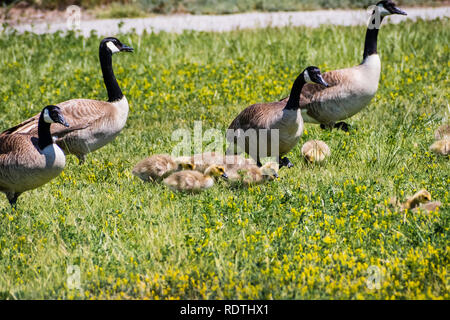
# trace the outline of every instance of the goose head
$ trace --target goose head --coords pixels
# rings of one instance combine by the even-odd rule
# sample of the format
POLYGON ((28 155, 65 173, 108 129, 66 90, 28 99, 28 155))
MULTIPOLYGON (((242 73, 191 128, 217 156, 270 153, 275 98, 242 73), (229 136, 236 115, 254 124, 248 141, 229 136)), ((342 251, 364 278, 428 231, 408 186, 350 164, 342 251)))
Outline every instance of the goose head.
POLYGON ((325 87, 329 87, 329 85, 323 78, 321 74, 321 72, 319 68, 314 66, 308 66, 303 72, 304 79, 306 83, 316 83, 325 86, 325 87))
POLYGON ((376 5, 381 16, 385 17, 386 16, 396 14, 403 15, 407 15, 407 13, 402 10, 398 8, 394 2, 390 0, 381 0, 383 1, 379 1, 376 5))
POLYGON ((52 123, 59 123, 65 126, 65 127, 69 127, 69 125, 65 120, 60 108, 57 106, 53 105, 49 105, 44 108, 42 112, 42 115, 44 122, 51 124, 52 123))
POLYGON ((228 179, 228 175, 226 174, 225 169, 223 166, 216 165, 212 165, 206 169, 205 174, 205 175, 213 177, 221 177, 225 179, 228 179))
POLYGON ((101 41, 100 46, 101 50, 105 50, 110 53, 113 54, 120 52, 132 52, 134 49, 120 42, 121 41, 116 38, 112 37, 109 37, 105 38, 101 41))

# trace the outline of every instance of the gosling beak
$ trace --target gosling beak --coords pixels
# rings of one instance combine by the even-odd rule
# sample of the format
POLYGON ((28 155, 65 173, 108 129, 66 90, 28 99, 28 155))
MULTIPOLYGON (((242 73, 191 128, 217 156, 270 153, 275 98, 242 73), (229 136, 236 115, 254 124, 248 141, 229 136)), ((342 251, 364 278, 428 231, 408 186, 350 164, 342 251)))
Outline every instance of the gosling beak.
POLYGON ((228 175, 225 173, 224 173, 220 176, 226 180, 228 180, 228 175))
POLYGON ((133 48, 123 44, 121 50, 119 51, 132 52, 133 52, 134 49, 133 48))
POLYGON ((317 80, 315 82, 322 85, 326 87, 329 87, 329 84, 323 79, 322 75, 318 75, 317 78, 317 80))
POLYGON ((394 8, 390 8, 392 9, 390 10, 392 14, 406 15, 408 14, 404 11, 396 7, 392 7, 394 8))
POLYGON ((274 176, 277 180, 279 177, 280 176, 276 173, 275 172, 274 176))

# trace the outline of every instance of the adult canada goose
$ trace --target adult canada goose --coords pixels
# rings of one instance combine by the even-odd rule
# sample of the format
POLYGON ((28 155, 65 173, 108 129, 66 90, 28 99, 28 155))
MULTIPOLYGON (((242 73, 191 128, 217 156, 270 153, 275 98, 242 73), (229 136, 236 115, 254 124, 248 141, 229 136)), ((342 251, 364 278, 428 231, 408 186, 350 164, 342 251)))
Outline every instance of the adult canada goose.
POLYGON ((11 206, 15 206, 18 197, 24 192, 38 187, 48 182, 59 175, 65 167, 65 155, 58 145, 54 144, 50 131, 50 125, 53 123, 58 123, 65 127, 69 126, 64 117, 60 108, 56 106, 51 105, 44 108, 40 114, 38 122, 38 136, 37 138, 30 134, 10 134, 8 129, 0 137, 0 191, 6 194, 11 206))
POLYGON ((403 202, 402 209, 412 209, 418 206, 423 203, 427 203, 425 202, 431 201, 431 195, 427 190, 423 189, 421 189, 415 194, 411 197, 408 198, 404 204, 403 202))
POLYGON ((177 191, 188 192, 197 192, 212 187, 214 184, 214 177, 221 177, 227 179, 228 177, 223 166, 213 165, 206 169, 204 174, 198 171, 190 170, 181 171, 173 173, 163 180, 164 184, 173 190, 177 191))
POLYGON ((323 161, 326 157, 330 156, 331 152, 328 146, 325 142, 318 140, 310 140, 303 145, 301 151, 302 155, 304 156, 306 160, 312 163, 316 162, 319 163, 323 161))
MULTIPOLYGON (((81 163, 84 161, 86 154, 95 151, 110 142, 118 135, 125 125, 128 116, 129 106, 126 98, 123 94, 118 84, 113 71, 112 64, 112 55, 119 52, 130 52, 134 49, 123 44, 117 38, 105 38, 100 42, 99 51, 100 63, 104 81, 108 95, 108 102, 88 99, 75 99, 66 101, 58 104, 64 117, 71 125, 71 130, 67 131, 62 125, 56 125, 52 126, 51 134, 56 138, 56 143, 63 149, 66 154, 73 154, 77 156, 81 163)), ((39 114, 17 125, 11 133, 26 133, 37 134, 38 128, 39 114)))
POLYGON ((165 154, 160 154, 151 156, 142 160, 136 164, 132 171, 134 175, 145 181, 159 181, 165 178, 172 173, 176 171, 185 170, 183 169, 192 170, 196 167, 190 162, 185 161, 190 159, 179 158, 181 159, 173 158, 169 155, 165 154))
POLYGON ((243 185, 247 186, 259 184, 278 178, 278 164, 275 162, 266 162, 261 168, 253 164, 248 165, 244 165, 232 168, 230 171, 227 171, 230 180, 233 182, 241 181, 243 185))
POLYGON ((366 32, 363 59, 362 63, 353 67, 325 72, 323 75, 324 80, 329 84, 329 87, 313 84, 306 84, 302 91, 300 102, 300 107, 302 111, 302 115, 305 122, 321 124, 322 129, 326 127, 331 128, 335 127, 348 131, 349 127, 345 122, 339 122, 352 116, 360 111, 367 106, 377 92, 381 68, 381 64, 380 59, 377 53, 377 40, 380 24, 384 17, 395 14, 406 15, 406 13, 398 8, 391 0, 384 0, 377 3, 370 19, 370 23, 366 32))
POLYGON ((322 77, 319 68, 310 65, 297 77, 292 86, 290 96, 287 102, 278 102, 255 104, 248 107, 241 112, 232 122, 228 129, 233 135, 227 134, 227 138, 231 145, 226 154, 237 153, 237 145, 257 161, 258 166, 261 166, 260 158, 263 156, 272 157, 272 151, 271 138, 272 134, 270 131, 274 129, 278 130, 279 137, 278 146, 278 160, 281 166, 293 167, 293 165, 287 157, 282 158, 282 156, 288 153, 297 143, 303 133, 303 120, 299 106, 300 94, 306 83, 316 83, 327 88, 327 83, 322 77), (261 143, 266 143, 266 154, 263 155, 260 149, 261 143), (252 141, 246 132, 255 133, 257 141, 252 141), (252 154, 252 144, 255 146, 256 154, 252 154))

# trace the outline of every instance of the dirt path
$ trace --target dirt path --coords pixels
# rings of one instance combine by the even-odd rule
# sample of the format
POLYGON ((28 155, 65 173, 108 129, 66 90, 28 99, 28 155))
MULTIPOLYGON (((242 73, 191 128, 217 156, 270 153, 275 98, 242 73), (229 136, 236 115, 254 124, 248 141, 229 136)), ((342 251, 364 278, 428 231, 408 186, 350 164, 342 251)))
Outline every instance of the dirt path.
MULTIPOLYGON (((365 10, 319 10, 317 11, 260 13, 250 13, 227 15, 182 15, 160 16, 146 18, 128 19, 86 20, 81 19, 80 28, 82 34, 87 36, 94 30, 101 36, 113 35, 119 33, 119 24, 121 33, 134 30, 140 35, 144 30, 158 32, 163 31, 180 33, 185 30, 210 31, 221 32, 239 29, 292 26, 302 26, 317 27, 323 24, 346 25, 362 25, 367 23, 368 15, 365 10)), ((435 19, 439 17, 450 17, 450 6, 433 8, 403 8, 409 16, 392 16, 388 18, 389 22, 396 23, 410 19, 414 20, 421 18, 427 20, 435 19)), ((39 34, 46 33, 51 33, 61 30, 68 31, 67 23, 63 22, 54 23, 24 24, 13 26, 20 32, 31 31, 39 34)))

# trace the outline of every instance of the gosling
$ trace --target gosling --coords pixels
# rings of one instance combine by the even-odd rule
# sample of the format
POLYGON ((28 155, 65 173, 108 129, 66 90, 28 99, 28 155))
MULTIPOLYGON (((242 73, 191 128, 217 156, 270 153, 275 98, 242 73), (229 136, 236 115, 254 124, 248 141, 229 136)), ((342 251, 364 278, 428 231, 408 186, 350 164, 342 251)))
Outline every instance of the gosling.
POLYGON ((231 169, 229 175, 233 183, 241 182, 245 186, 257 185, 260 184, 277 179, 278 177, 279 164, 275 162, 266 162, 262 167, 258 167, 256 164, 252 164, 243 166, 236 168, 231 169))
POLYGON ((303 145, 301 151, 302 154, 308 162, 313 163, 319 163, 325 160, 325 158, 330 156, 331 152, 328 146, 325 142, 318 140, 310 140, 303 145))
POLYGON ((144 159, 137 163, 133 169, 132 174, 147 182, 157 181, 161 181, 172 173, 176 171, 185 170, 194 170, 194 165, 190 161, 190 159, 181 157, 173 159, 170 155, 164 154, 160 154, 158 155, 154 155, 144 159))
POLYGON ((413 197, 408 198, 406 202, 402 204, 402 209, 413 209, 420 205, 420 204, 425 203, 431 200, 431 195, 427 190, 423 189, 422 189, 412 196, 413 197))
POLYGON ((163 180, 163 183, 171 189, 175 191, 194 193, 210 188, 214 185, 214 178, 219 177, 226 179, 228 179, 228 175, 227 175, 223 166, 213 165, 206 169, 204 174, 200 172, 193 170, 186 170, 173 173, 163 180))

